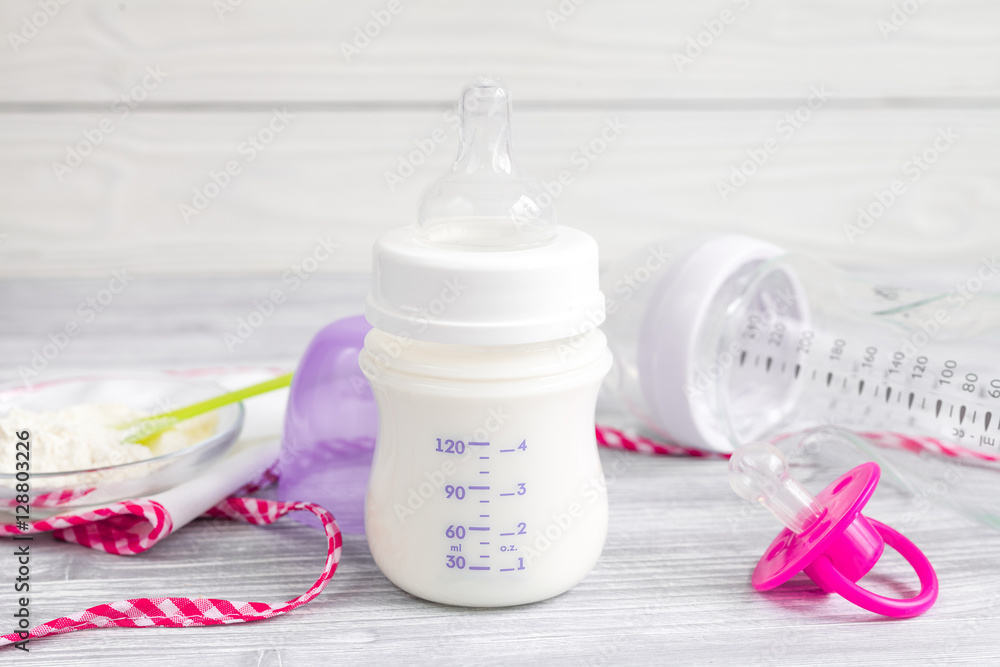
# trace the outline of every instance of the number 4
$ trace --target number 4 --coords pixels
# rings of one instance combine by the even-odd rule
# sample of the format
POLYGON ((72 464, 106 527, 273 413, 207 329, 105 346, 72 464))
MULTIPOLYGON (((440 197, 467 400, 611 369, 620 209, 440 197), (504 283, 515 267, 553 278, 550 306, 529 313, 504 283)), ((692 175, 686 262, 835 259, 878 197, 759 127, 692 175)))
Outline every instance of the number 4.
POLYGON ((516 448, 518 449, 524 451, 522 450, 526 450, 526 440, 522 440, 522 441, 518 447, 516 448))

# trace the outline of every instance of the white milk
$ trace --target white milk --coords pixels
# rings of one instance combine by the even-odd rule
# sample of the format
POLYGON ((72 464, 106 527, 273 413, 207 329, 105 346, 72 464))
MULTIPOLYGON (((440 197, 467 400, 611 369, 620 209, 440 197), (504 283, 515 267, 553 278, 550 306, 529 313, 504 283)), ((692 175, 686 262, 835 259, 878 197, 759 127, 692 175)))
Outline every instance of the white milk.
POLYGON ((603 475, 594 437, 593 419, 597 390, 612 361, 602 332, 593 330, 565 362, 559 359, 558 344, 527 350, 522 346, 474 348, 411 342, 386 368, 380 368, 372 352, 400 340, 374 329, 368 336, 360 362, 371 383, 379 409, 380 429, 366 500, 366 531, 374 560, 393 583, 412 594, 441 603, 474 606, 499 606, 532 602, 560 594, 580 581, 593 567, 603 548, 607 524, 607 502, 603 475))
POLYGON ((556 225, 549 192, 519 171, 510 152, 509 96, 495 81, 481 80, 463 90, 460 152, 452 171, 431 187, 421 204, 418 224, 389 231, 376 241, 366 317, 372 325, 359 361, 371 384, 379 408, 379 431, 366 499, 365 522, 370 549, 382 572, 400 588, 432 601, 467 606, 504 606, 538 601, 566 591, 584 577, 601 554, 607 527, 607 498, 594 435, 594 412, 598 388, 612 361, 605 337, 596 327, 604 320, 604 298, 599 289, 597 245, 586 233, 556 225))

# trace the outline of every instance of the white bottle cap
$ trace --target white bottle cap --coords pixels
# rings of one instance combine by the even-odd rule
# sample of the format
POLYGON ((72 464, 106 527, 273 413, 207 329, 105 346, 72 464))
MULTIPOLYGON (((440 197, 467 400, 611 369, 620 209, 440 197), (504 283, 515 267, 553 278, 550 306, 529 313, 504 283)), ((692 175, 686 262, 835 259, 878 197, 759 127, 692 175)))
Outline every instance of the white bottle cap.
POLYGON ((650 300, 639 333, 637 361, 644 398, 657 424, 678 442, 700 448, 726 452, 733 450, 733 444, 712 403, 701 396, 694 396, 685 388, 695 386, 701 358, 699 346, 718 342, 712 317, 719 315, 723 287, 731 278, 785 253, 777 246, 751 237, 733 234, 713 238, 677 258, 657 285, 656 292, 650 300))
POLYGON ((598 284, 598 246, 590 236, 573 228, 559 227, 556 239, 545 245, 506 251, 469 251, 431 246, 418 241, 413 226, 394 229, 380 237, 374 247, 373 282, 367 302, 366 317, 373 326, 390 334, 432 342, 477 345, 506 345, 550 341, 576 336, 597 327, 605 317, 604 299, 598 284))
POLYGON ((511 153, 510 98, 506 89, 494 79, 481 79, 464 88, 460 104, 460 150, 452 170, 430 188, 421 202, 418 224, 388 231, 374 245, 372 288, 367 300, 366 317, 373 326, 390 334, 431 342, 476 345, 514 345, 571 338, 595 328, 605 319, 604 299, 599 287, 597 244, 582 231, 557 226, 551 197, 542 186, 519 169, 511 153))

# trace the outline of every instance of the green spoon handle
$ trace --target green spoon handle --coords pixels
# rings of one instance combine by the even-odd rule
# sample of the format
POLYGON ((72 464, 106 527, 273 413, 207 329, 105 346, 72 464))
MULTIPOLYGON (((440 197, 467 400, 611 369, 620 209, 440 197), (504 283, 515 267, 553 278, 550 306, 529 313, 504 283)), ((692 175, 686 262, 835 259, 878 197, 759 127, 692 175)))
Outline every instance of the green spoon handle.
POLYGON ((251 397, 285 387, 291 384, 293 373, 289 373, 278 377, 177 409, 131 422, 125 426, 137 430, 125 441, 145 444, 153 438, 177 423, 251 397), (142 428, 145 423, 148 427, 142 428))

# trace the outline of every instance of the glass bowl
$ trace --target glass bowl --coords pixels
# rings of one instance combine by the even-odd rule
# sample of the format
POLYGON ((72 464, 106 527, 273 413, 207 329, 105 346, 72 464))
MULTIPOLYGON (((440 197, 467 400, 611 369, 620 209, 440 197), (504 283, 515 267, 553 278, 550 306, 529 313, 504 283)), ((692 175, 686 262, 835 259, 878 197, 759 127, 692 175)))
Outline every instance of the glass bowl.
MULTIPOLYGON (((135 462, 84 470, 30 473, 30 490, 31 520, 83 509, 103 506, 117 501, 147 497, 195 477, 206 466, 224 455, 236 441, 243 426, 244 410, 242 402, 216 409, 217 421, 210 436, 183 449, 135 462)), ((122 373, 57 379, 37 384, 27 388, 20 384, 0 388, 0 417, 6 417, 14 407, 34 411, 56 410, 79 404, 110 402, 123 404, 147 414, 154 414, 222 394, 227 390, 212 382, 166 374, 126 374, 122 373)), ((0 514, 12 514, 17 495, 15 471, 1 471, 0 476, 0 514)))

